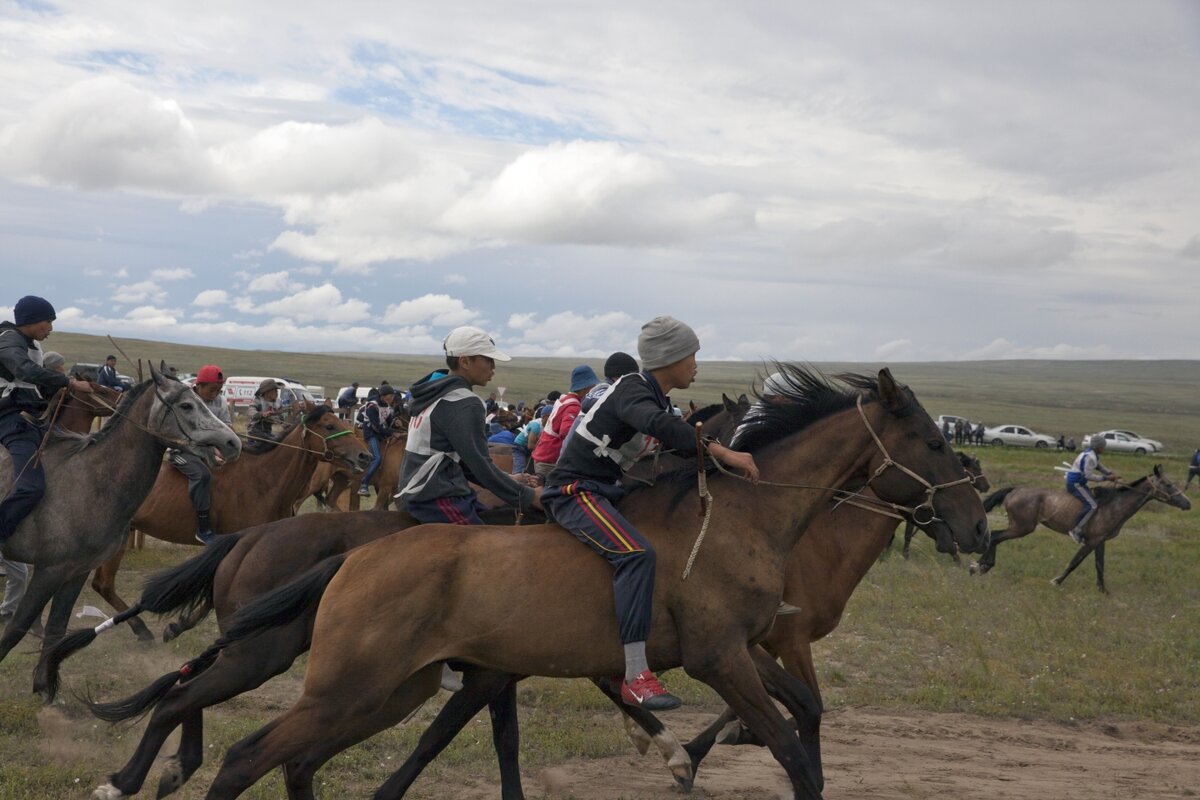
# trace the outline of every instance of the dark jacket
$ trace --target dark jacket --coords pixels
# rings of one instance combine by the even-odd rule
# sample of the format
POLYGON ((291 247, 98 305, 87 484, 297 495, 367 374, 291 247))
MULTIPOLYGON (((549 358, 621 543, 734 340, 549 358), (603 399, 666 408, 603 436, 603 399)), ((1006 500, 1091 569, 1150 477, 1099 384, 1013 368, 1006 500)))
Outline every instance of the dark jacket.
POLYGON ((386 439, 391 436, 390 425, 385 425, 382 419, 381 405, 376 401, 369 401, 363 411, 364 424, 363 429, 364 438, 386 439))
POLYGON ((99 368, 97 376, 97 383, 101 385, 119 392, 124 390, 124 387, 117 376, 116 369, 105 364, 99 368))
POLYGON ((0 326, 0 379, 6 382, 17 381, 30 384, 38 388, 11 388, 7 385, 0 387, 0 394, 9 393, 0 399, 0 414, 24 410, 38 415, 44 411, 55 392, 70 385, 67 375, 40 366, 30 355, 30 350, 40 350, 40 344, 20 332, 12 322, 2 322, 0 326))
MULTIPOLYGON (((663 447, 685 457, 694 456, 696 452, 695 430, 672 413, 670 402, 653 376, 646 372, 623 376, 589 411, 581 423, 593 438, 603 440, 607 437, 607 448, 616 451, 639 433, 651 436, 661 441, 663 447)), ((546 481, 547 487, 560 486, 579 480, 603 484, 616 484, 622 476, 621 465, 612 458, 596 453, 597 445, 580 434, 580 428, 576 428, 561 453, 555 468, 546 481)))
POLYGON ((438 400, 456 389, 471 390, 466 381, 458 376, 431 373, 412 386, 411 391, 409 432, 399 485, 402 491, 408 486, 418 471, 433 456, 414 451, 427 429, 429 433, 429 446, 433 451, 457 453, 459 462, 446 458, 440 462, 421 490, 405 496, 405 500, 426 501, 444 497, 463 497, 473 493, 468 483, 472 481, 491 491, 506 503, 524 510, 530 509, 535 494, 531 488, 517 483, 491 461, 484 433, 484 406, 482 400, 474 395, 439 403, 429 414, 423 413, 438 400))

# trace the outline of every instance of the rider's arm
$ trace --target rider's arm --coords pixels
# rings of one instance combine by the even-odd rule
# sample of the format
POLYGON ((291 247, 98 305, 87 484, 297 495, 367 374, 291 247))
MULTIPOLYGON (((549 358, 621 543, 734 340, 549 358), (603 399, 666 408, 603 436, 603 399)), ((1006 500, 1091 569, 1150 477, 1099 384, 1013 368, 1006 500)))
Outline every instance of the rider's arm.
POLYGON ((66 375, 40 366, 29 357, 24 337, 14 330, 0 337, 0 362, 16 380, 36 385, 42 389, 42 395, 47 398, 60 389, 65 388, 71 383, 66 375))
POLYGON ((534 490, 517 482, 493 463, 488 453, 486 438, 479 433, 483 428, 483 405, 476 400, 466 399, 450 402, 444 402, 434 411, 438 416, 438 429, 444 432, 454 452, 458 453, 467 472, 471 474, 480 485, 492 492, 507 504, 524 510, 533 506, 535 497, 534 490))

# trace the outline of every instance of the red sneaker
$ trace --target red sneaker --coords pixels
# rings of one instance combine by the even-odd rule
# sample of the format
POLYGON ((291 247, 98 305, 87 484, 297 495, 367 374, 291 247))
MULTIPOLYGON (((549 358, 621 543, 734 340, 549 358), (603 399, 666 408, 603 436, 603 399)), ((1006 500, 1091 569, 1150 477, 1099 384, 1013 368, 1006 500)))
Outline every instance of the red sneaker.
POLYGON ((631 682, 621 680, 621 695, 624 703, 653 711, 669 710, 677 708, 681 705, 680 699, 667 691, 652 672, 647 669, 642 672, 631 682))

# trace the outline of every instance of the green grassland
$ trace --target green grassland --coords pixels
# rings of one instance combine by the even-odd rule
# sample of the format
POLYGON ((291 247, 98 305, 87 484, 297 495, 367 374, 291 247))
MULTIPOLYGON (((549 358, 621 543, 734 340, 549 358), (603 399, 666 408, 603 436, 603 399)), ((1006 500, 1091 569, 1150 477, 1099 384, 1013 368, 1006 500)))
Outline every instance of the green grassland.
MULTIPOLYGON (((868 574, 851 600, 841 626, 814 649, 827 707, 865 706, 927 712, 948 711, 1054 720, 1146 720, 1176 726, 1200 726, 1200 630, 1200 516, 1151 502, 1107 548, 1107 596, 1097 592, 1090 558, 1060 587, 1049 584, 1076 551, 1067 537, 1041 529, 1024 539, 1000 545, 996 568, 985 576, 971 576, 919 536, 908 561, 890 552, 868 574)), ((1166 459, 1110 454, 1104 461, 1132 480, 1161 463, 1182 487, 1187 456, 1200 439, 1191 396, 1200 368, 1196 362, 990 362, 974 364, 902 364, 892 370, 913 387, 931 413, 960 413, 994 422, 1017 421, 1048 432, 1083 432, 1120 423, 1165 441, 1172 452, 1166 459)), ((14 800, 83 797, 128 757, 145 723, 113 728, 91 719, 71 691, 109 699, 130 694, 199 652, 216 634, 212 619, 169 644, 140 645, 125 631, 111 632, 63 668, 68 690, 51 710, 43 710, 28 692, 36 642, 29 638, 0 665, 0 797, 14 800)), ((627 752, 629 746, 609 705, 586 682, 533 679, 520 687, 523 768, 531 770, 572 758, 627 752)), ((340 385, 353 378, 403 383, 437 363, 430 357, 360 358, 204 349, 146 343, 122 343, 129 354, 161 357, 186 369, 214 360, 232 374, 293 374, 309 383, 340 385)), ((298 691, 306 660, 301 658, 289 673, 206 714, 205 766, 177 797, 202 798, 226 747, 281 713, 298 691)), ((334 760, 318 777, 319 797, 367 796, 404 758, 439 704, 431 703, 410 724, 398 726, 334 760)), ((497 782, 486 713, 472 722, 410 794, 418 798, 444 797, 438 782, 497 782)), ((1060 452, 984 447, 975 449, 994 488, 1018 484, 1059 485, 1060 452)), ((572 361, 520 358, 497 371, 497 382, 530 399, 561 383, 572 361)), ((194 549, 155 543, 127 557, 118 588, 130 600, 150 573, 196 553, 194 549)), ((681 399, 702 402, 745 389, 756 365, 703 362, 698 384, 681 399)), ((71 359, 94 361, 110 349, 101 339, 56 333, 51 343, 71 359)), ((664 679, 692 707, 719 709, 714 694, 676 669, 664 679)), ((282 797, 280 780, 274 773, 244 796, 254 798, 282 797)), ((106 607, 88 588, 79 603, 106 607)), ((999 510, 990 517, 994 530, 1005 526, 999 510)), ((156 769, 143 793, 153 793, 156 769)), ((866 371, 864 365, 827 365, 866 371)))

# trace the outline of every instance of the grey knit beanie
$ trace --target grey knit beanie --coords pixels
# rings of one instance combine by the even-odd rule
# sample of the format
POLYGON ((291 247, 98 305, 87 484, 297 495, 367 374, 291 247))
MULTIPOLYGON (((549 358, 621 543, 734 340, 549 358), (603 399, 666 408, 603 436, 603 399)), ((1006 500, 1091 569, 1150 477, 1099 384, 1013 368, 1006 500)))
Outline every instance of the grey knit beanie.
POLYGON ((643 325, 638 341, 638 352, 644 369, 648 371, 671 365, 697 352, 700 348, 699 340, 692 328, 680 321, 669 316, 660 316, 643 325))
POLYGON ((65 358, 59 353, 55 351, 46 351, 43 356, 43 367, 47 369, 57 371, 65 365, 65 358))

